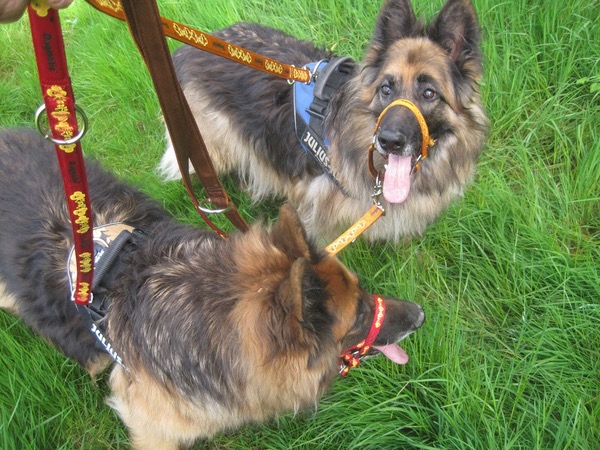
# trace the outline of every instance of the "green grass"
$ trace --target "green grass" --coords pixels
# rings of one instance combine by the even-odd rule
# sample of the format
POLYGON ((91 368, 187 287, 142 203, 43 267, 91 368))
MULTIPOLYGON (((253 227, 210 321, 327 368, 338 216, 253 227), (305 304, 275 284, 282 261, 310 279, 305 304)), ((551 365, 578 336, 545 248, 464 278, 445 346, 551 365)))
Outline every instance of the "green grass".
MULTIPOLYGON (((599 449, 600 434, 600 90, 598 1, 544 2, 474 0, 484 34, 485 76, 481 91, 493 126, 475 181, 463 200, 454 204, 420 239, 394 245, 368 245, 360 240, 340 255, 371 291, 416 300, 428 313, 426 326, 404 343, 411 360, 403 368, 375 358, 336 383, 317 410, 222 435, 196 448, 259 449, 599 449)), ((148 76, 123 24, 79 2, 61 14, 76 97, 92 120, 83 148, 116 172, 163 202, 182 221, 200 223, 179 183, 163 185, 154 172, 164 146, 160 115, 148 76)), ((126 430, 103 401, 107 393, 106 379, 94 382, 10 315, 0 311, 0 449, 91 449, 128 447, 126 430)), ((209 31, 241 20, 260 21, 358 58, 369 40, 379 2, 329 0, 221 1, 204 11, 203 2, 160 0, 163 15, 209 31)), ((32 126, 32 114, 41 101, 26 19, 14 24, 0 26, 0 126, 32 126)), ((225 183, 250 221, 276 212, 275 204, 252 205, 229 179, 225 183)), ((417 13, 430 18, 442 3, 414 0, 417 13)))

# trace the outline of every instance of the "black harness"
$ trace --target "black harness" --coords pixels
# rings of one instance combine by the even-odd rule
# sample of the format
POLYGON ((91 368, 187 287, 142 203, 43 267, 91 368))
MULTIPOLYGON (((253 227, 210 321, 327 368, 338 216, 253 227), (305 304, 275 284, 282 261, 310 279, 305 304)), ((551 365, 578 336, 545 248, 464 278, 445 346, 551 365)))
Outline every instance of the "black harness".
MULTIPOLYGON (((108 354, 118 363, 125 367, 121 357, 106 337, 106 325, 104 320, 110 303, 110 292, 114 289, 117 278, 124 268, 124 257, 132 253, 140 244, 146 238, 142 231, 123 224, 110 224, 110 225, 94 228, 94 272, 91 301, 86 305, 75 305, 86 325, 97 339, 96 348, 108 354), (115 227, 117 231, 108 231, 111 227, 115 227)), ((75 286, 72 281, 75 273, 71 262, 73 258, 70 255, 68 272, 71 289, 75 286)))
POLYGON ((332 168, 327 154, 329 143, 325 126, 325 118, 329 104, 335 94, 349 79, 353 74, 356 64, 350 57, 337 57, 328 61, 324 60, 307 64, 305 68, 309 69, 312 74, 311 81, 307 84, 296 82, 293 89, 294 109, 294 123, 297 137, 304 150, 316 159, 323 170, 342 192, 347 196, 348 194, 336 176, 332 168))

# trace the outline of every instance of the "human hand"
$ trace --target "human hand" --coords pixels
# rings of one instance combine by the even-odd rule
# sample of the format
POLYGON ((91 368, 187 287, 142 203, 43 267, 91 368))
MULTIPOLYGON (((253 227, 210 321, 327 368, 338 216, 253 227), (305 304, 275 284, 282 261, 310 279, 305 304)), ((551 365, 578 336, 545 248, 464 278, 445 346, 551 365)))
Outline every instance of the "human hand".
MULTIPOLYGON (((0 23, 12 22, 18 20, 24 13, 29 2, 28 0, 0 0, 0 23)), ((62 9, 67 7, 72 4, 73 0, 45 0, 49 7, 56 9, 62 9)))

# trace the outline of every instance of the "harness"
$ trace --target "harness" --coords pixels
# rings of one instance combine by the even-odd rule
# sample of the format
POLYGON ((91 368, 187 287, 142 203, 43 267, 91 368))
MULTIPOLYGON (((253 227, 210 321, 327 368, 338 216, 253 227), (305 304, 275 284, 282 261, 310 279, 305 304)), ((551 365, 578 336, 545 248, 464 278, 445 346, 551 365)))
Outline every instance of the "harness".
POLYGON ((350 57, 337 57, 330 60, 323 60, 307 64, 304 68, 310 70, 312 75, 309 83, 294 83, 293 88, 294 124, 297 137, 304 151, 311 155, 321 167, 323 171, 336 185, 344 195, 349 195, 337 178, 332 168, 328 155, 329 142, 325 127, 325 118, 329 104, 335 94, 351 77, 356 65, 350 57))
MULTIPOLYGON (((94 277, 92 287, 92 293, 90 301, 87 305, 75 305, 85 323, 97 340, 96 348, 107 353, 118 363, 125 367, 119 354, 106 337, 106 325, 104 320, 110 303, 110 297, 109 292, 114 289, 117 277, 122 270, 124 265, 123 258, 135 250, 146 237, 141 231, 123 223, 113 223, 102 226, 96 227, 93 230, 94 256, 94 277)), ((67 271, 70 290, 74 291, 77 272, 76 268, 75 249, 72 247, 67 260, 67 271)))

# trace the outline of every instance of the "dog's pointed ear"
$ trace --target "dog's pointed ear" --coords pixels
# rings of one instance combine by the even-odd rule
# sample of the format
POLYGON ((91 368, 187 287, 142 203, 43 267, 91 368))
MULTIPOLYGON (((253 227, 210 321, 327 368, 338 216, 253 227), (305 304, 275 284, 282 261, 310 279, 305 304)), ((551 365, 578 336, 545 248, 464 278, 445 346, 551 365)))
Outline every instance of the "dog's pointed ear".
POLYGON ((418 22, 409 0, 388 0, 382 7, 377 20, 374 32, 373 43, 378 43, 384 49, 391 45, 394 41, 411 36, 415 33, 418 22))
POLYGON ((298 258, 292 263, 288 276, 280 284, 275 295, 273 307, 267 321, 264 325, 266 329, 271 330, 271 336, 272 342, 270 346, 273 351, 272 357, 285 350, 298 351, 307 344, 307 339, 304 315, 306 281, 311 272, 309 261, 305 258, 298 258))
POLYGON ((326 300, 327 294, 325 283, 313 269, 309 261, 305 258, 298 258, 291 266, 288 278, 283 281, 279 287, 278 294, 278 301, 285 312, 285 316, 294 320, 294 324, 288 323, 288 331, 295 329, 295 324, 305 331, 309 331, 312 335, 324 338, 331 326, 332 318, 326 307, 326 300))
POLYGON ((280 285, 278 291, 277 299, 284 312, 286 317, 290 317, 298 323, 302 321, 303 314, 302 310, 303 306, 303 292, 304 276, 309 266, 307 258, 298 258, 293 262, 288 276, 280 285))
POLYGON ((469 0, 448 0, 433 22, 429 26, 427 31, 430 38, 446 50, 450 58, 456 65, 461 73, 477 78, 481 73, 480 30, 475 11, 469 0))
MULTIPOLYGON (((363 61, 366 68, 378 68, 384 60, 388 50, 391 45, 398 40, 412 36, 423 34, 423 24, 416 17, 409 0, 387 0, 382 7, 377 19, 372 40, 366 52, 363 61)), ((370 75, 375 76, 374 72, 370 75)))
POLYGON ((271 237, 273 244, 291 259, 304 258, 310 259, 311 255, 311 246, 308 242, 304 228, 295 209, 288 204, 284 204, 280 209, 278 219, 271 229, 271 237))

